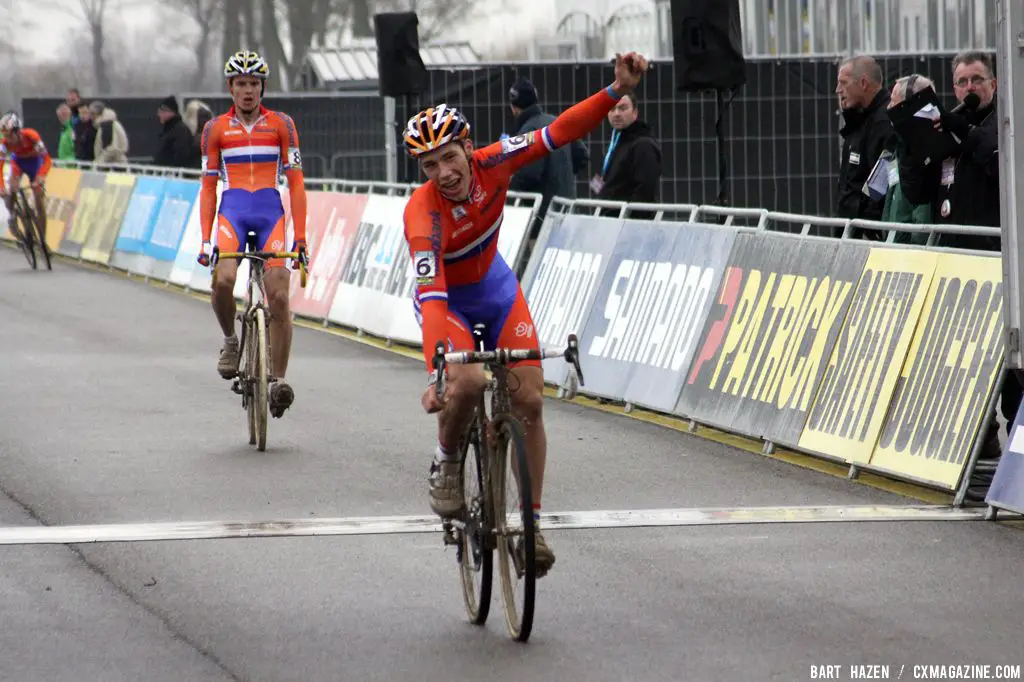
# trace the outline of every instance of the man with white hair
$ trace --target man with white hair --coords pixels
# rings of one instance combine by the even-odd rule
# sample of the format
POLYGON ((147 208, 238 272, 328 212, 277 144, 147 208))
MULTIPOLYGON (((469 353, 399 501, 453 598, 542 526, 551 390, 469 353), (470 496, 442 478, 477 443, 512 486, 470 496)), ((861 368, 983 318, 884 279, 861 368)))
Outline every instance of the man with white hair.
MULTIPOLYGON (((905 195, 901 187, 898 164, 900 156, 906 152, 902 139, 898 133, 894 136, 891 150, 893 161, 889 166, 888 191, 886 195, 882 218, 883 222, 921 224, 931 224, 933 221, 931 204, 913 204, 905 195)), ((934 89, 934 84, 931 79, 916 73, 896 80, 891 91, 889 109, 901 104, 907 97, 930 87, 934 89)), ((897 233, 895 241, 925 244, 928 238, 927 233, 897 233)))

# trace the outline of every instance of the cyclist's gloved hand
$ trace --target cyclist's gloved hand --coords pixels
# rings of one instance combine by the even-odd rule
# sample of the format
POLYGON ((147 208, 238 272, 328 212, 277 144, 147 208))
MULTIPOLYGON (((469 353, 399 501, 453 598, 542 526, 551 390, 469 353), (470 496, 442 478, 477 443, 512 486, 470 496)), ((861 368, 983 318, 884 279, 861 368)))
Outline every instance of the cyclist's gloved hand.
POLYGON ((292 268, 298 270, 300 263, 307 268, 309 266, 307 246, 305 240, 296 240, 292 249, 293 252, 298 252, 298 259, 293 263, 292 268))
POLYGON ((210 267, 210 257, 207 251, 210 245, 209 242, 203 242, 200 253, 197 259, 198 263, 205 267, 210 267))

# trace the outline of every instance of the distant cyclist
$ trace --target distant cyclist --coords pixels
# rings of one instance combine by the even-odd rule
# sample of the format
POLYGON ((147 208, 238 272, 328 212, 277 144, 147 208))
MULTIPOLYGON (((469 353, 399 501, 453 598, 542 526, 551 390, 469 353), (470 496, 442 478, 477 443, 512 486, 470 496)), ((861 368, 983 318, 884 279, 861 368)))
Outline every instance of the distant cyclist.
MULTIPOLYGON (((414 302, 423 332, 423 350, 430 375, 421 403, 428 413, 440 412, 438 442, 429 475, 431 509, 442 518, 455 516, 464 506, 460 475, 459 444, 486 383, 481 365, 450 365, 445 399, 438 401, 434 388, 437 378, 432 358, 438 341, 453 351, 473 350, 472 325, 487 324, 486 348, 537 349, 539 342, 530 312, 516 276, 496 249, 509 179, 517 169, 585 135, 602 123, 621 97, 634 89, 647 67, 647 60, 635 52, 616 57, 614 83, 565 111, 549 126, 475 150, 469 138, 470 124, 460 112, 444 103, 419 112, 409 120, 403 140, 408 153, 417 159, 428 181, 413 193, 404 211, 405 232, 418 282, 414 302)), ((546 454, 546 438, 542 419, 544 378, 540 361, 513 363, 511 371, 512 409, 525 426, 535 517, 539 523, 546 454)), ((537 575, 544 575, 556 561, 538 529, 536 536, 537 575)))
MULTIPOLYGON (((268 110, 261 103, 270 69, 256 52, 238 51, 226 63, 223 71, 234 104, 227 113, 211 120, 204 127, 201 140, 203 177, 200 198, 202 245, 198 262, 207 267, 210 263, 210 247, 214 220, 218 223, 217 250, 222 251, 243 251, 248 232, 254 232, 256 250, 286 251, 286 217, 278 187, 281 172, 287 178, 295 240, 293 248, 306 263, 306 220, 307 204, 298 135, 292 119, 284 113, 268 110), (218 209, 217 178, 223 179, 223 190, 218 209)), ((292 323, 289 305, 290 275, 282 259, 268 261, 265 281, 271 316, 269 328, 272 369, 276 379, 269 396, 269 410, 274 417, 281 417, 294 400, 294 390, 284 379, 290 354, 292 323)), ((225 337, 217 368, 223 378, 230 379, 237 375, 239 363, 239 344, 235 326, 236 304, 234 292, 238 260, 217 260, 217 280, 212 295, 212 304, 225 337)))
POLYGON ((31 128, 24 128, 20 119, 14 112, 9 112, 0 117, 0 174, 0 192, 3 196, 9 215, 9 228, 13 233, 15 218, 13 207, 13 195, 20 185, 22 173, 29 178, 35 199, 36 208, 44 231, 47 221, 44 193, 44 184, 47 175, 52 166, 52 160, 38 132, 31 128), (9 192, 5 180, 7 160, 11 162, 11 187, 9 192))

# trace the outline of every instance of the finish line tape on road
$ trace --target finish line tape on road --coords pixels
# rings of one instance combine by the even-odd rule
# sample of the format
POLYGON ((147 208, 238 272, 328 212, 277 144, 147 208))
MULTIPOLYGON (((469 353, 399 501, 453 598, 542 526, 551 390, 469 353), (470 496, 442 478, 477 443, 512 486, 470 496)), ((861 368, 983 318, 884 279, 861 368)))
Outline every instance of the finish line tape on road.
MULTIPOLYGON (((66 544, 273 537, 294 537, 434 533, 443 530, 437 518, 432 516, 393 516, 254 521, 165 522, 88 525, 0 527, 0 545, 66 544)), ((542 514, 541 526, 545 531, 554 530, 757 524, 984 520, 985 509, 959 509, 943 506, 862 505, 858 506, 813 506, 583 511, 542 514)))

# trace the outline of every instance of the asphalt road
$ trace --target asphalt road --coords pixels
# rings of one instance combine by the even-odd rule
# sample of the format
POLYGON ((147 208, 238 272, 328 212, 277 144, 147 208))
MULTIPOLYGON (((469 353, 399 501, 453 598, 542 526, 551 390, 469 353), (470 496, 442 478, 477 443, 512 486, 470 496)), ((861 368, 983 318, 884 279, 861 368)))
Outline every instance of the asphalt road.
MULTIPOLYGON (((558 565, 541 583, 533 639, 524 647, 508 640, 496 600, 486 629, 465 623, 454 558, 437 535, 252 539, 0 547, 0 678, 19 681, 224 680, 268 681, 373 680, 610 681, 811 680, 811 665, 844 664, 840 679, 850 679, 849 665, 901 665, 1022 663, 1019 627, 1024 601, 1018 578, 1024 535, 1010 528, 974 521, 548 531, 558 565)), ((30 272, 20 254, 0 248, 0 525, 20 525, 427 514, 426 475, 434 438, 432 421, 418 407, 423 368, 412 360, 319 331, 296 328, 290 377, 297 402, 283 420, 271 420, 268 453, 250 448, 241 404, 214 371, 221 337, 207 302, 58 261, 53 272, 30 272)), ((546 413, 550 446, 545 511, 798 504, 916 504, 911 500, 616 415, 549 400, 546 413)))

